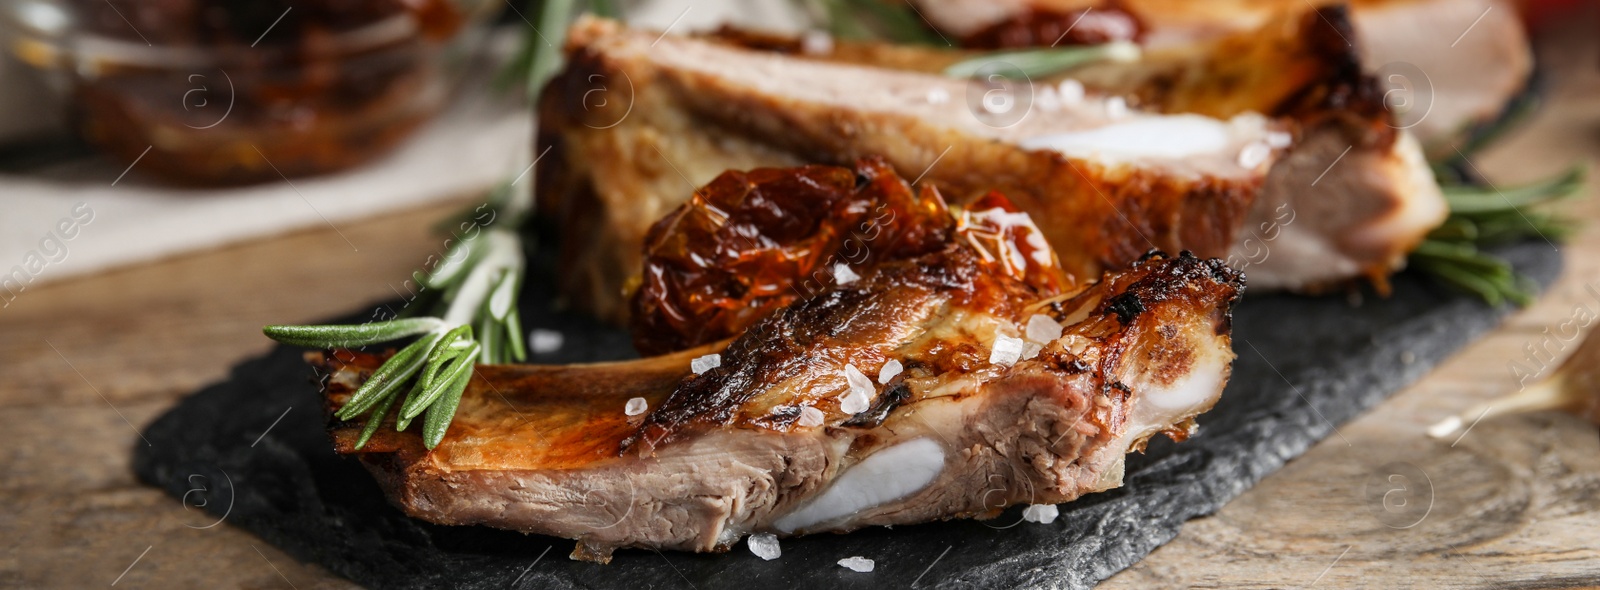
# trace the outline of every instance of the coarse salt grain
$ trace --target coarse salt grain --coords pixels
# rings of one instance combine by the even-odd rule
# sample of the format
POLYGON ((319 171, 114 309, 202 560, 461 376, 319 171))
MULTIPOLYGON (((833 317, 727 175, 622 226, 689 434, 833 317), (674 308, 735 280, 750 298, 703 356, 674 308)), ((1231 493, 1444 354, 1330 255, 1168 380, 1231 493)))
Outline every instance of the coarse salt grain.
POLYGON ((813 30, 807 32, 802 38, 801 45, 801 49, 804 54, 813 55, 821 55, 832 54, 834 47, 834 42, 832 36, 826 32, 822 31, 813 30))
POLYGON ((846 365, 844 372, 848 386, 848 391, 841 401, 841 410, 852 415, 865 411, 869 405, 870 399, 876 392, 872 382, 862 373, 852 365, 846 365))
POLYGON ((798 424, 803 427, 815 427, 823 424, 825 417, 823 413, 815 407, 809 406, 805 406, 801 408, 798 424))
POLYGON ((1020 358, 1024 343, 1022 339, 1003 335, 997 335, 991 353, 989 363, 1007 366, 1013 365, 1020 358))
POLYGON ((1059 510, 1057 506, 1048 504, 1044 505, 1033 504, 1023 510, 1023 519, 1029 522, 1044 524, 1049 524, 1055 521, 1059 514, 1059 510))
POLYGON ((721 362, 720 354, 714 353, 695 358, 691 362, 691 369, 696 374, 702 374, 709 370, 720 366, 721 362))
POLYGON ((636 397, 628 400, 625 407, 625 414, 628 416, 636 416, 645 413, 648 408, 648 401, 641 397, 636 397))
POLYGON ((892 379, 903 371, 903 365, 897 360, 890 360, 881 367, 877 380, 879 384, 886 384, 892 379))
MULTIPOLYGON (((1137 44, 1127 41, 1115 41, 1105 47, 1106 57, 1112 61, 1126 63, 1140 60, 1143 52, 1137 44)), ((1120 36, 1131 37, 1134 33, 1125 29, 1126 25, 1118 21, 1119 26, 1113 25, 1113 28, 1123 28, 1126 33, 1117 33, 1113 36, 1120 36)), ((1100 18, 1104 18, 1104 15, 1095 15, 1100 18)), ((1085 13, 1085 18, 1091 14, 1085 13)))
POLYGON ((860 278, 857 274, 850 269, 847 265, 840 263, 833 266, 833 272, 836 284, 842 285, 850 283, 860 278))
POLYGON ((1119 119, 1127 115, 1128 108, 1126 100, 1122 97, 1115 96, 1105 100, 1105 109, 1107 116, 1113 119, 1119 119))
POLYGON ((1240 152, 1236 161, 1241 168, 1252 169, 1265 162, 1271 156, 1271 148, 1268 144, 1258 141, 1248 143, 1240 152))
POLYGON ((558 350, 563 346, 564 340, 562 333, 545 329, 534 329, 529 333, 528 338, 529 347, 534 354, 541 354, 553 352, 558 350))
POLYGON ((1041 314, 1033 314, 1026 324, 1025 333, 1028 340, 1043 344, 1059 339, 1063 332, 1063 327, 1051 317, 1041 314))
POLYGON ((770 561, 781 557, 781 548, 778 540, 774 534, 768 533, 758 533, 750 535, 747 539, 747 544, 751 552, 764 560, 770 561))
POLYGON ((1045 85, 1039 90, 1034 99, 1034 104, 1046 111, 1055 111, 1061 109, 1061 103, 1053 86, 1045 85))
POLYGON ((855 392, 851 391, 841 398, 840 403, 840 410, 851 415, 858 414, 865 411, 869 406, 868 400, 855 392))
POLYGON ((860 573, 865 573, 873 571, 876 563, 871 559, 858 556, 853 556, 837 561, 838 565, 860 573))
POLYGON ((857 392, 866 397, 870 397, 875 394, 876 390, 871 381, 858 369, 852 365, 846 365, 844 372, 848 385, 853 392, 857 392))
POLYGON ((1062 104, 1068 106, 1074 106, 1082 102, 1085 97, 1086 89, 1082 83, 1074 79, 1066 79, 1059 84, 1059 99, 1062 104))
POLYGON ((1030 360, 1037 357, 1040 352, 1042 351, 1043 345, 1039 343, 1030 341, 1023 344, 1023 348, 1020 357, 1021 360, 1030 360))

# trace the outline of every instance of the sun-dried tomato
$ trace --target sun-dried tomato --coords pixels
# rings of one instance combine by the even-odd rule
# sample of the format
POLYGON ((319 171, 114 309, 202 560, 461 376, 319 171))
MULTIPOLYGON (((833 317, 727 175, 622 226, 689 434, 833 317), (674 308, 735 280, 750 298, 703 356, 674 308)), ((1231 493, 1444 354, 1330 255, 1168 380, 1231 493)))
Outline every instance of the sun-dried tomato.
POLYGON ((670 352, 734 336, 778 308, 857 279, 882 262, 912 258, 940 250, 954 240, 971 249, 982 262, 1045 293, 1059 293, 1063 279, 1060 267, 1038 228, 1005 197, 993 192, 954 215, 931 184, 912 189, 883 159, 872 158, 860 160, 855 167, 811 166, 725 172, 652 227, 646 238, 642 280, 632 299, 632 326, 636 349, 647 355, 670 352))
POLYGON ((880 159, 863 159, 855 168, 816 166, 728 171, 697 191, 690 201, 656 223, 647 235, 642 281, 631 302, 635 346, 646 355, 686 348, 736 335, 756 320, 798 298, 826 289, 886 257, 901 258, 929 252, 944 244, 954 223, 937 191, 927 186, 916 192, 880 159))

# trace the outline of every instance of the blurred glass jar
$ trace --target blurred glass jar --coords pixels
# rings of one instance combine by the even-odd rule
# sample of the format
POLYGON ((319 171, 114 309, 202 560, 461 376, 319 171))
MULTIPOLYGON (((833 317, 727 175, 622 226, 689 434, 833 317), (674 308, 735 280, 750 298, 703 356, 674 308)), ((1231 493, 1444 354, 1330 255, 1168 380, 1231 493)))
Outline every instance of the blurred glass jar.
POLYGON ((277 0, 1 0, 0 23, 6 27, 6 51, 43 73, 64 99, 69 119, 85 139, 127 163, 139 162, 139 169, 184 184, 240 184, 335 171, 363 163, 392 149, 441 109, 451 91, 450 65, 460 62, 500 4, 485 0, 277 0))

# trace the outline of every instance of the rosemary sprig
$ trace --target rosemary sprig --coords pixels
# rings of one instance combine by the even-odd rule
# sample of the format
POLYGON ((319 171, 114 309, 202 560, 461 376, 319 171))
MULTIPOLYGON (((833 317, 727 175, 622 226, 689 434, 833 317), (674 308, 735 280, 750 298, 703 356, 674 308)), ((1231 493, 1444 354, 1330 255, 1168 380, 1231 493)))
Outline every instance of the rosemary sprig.
POLYGON ((800 3, 814 14, 821 13, 821 19, 833 36, 844 39, 874 39, 903 44, 947 45, 948 41, 930 27, 908 3, 877 0, 804 0, 800 3))
MULTIPOLYGON (((495 82, 496 88, 505 89, 520 85, 524 87, 530 100, 538 96, 543 86, 555 73, 560 65, 562 46, 565 41, 566 26, 574 13, 576 3, 572 0, 524 0, 519 8, 514 2, 510 7, 521 16, 536 15, 534 21, 524 33, 517 53, 500 73, 495 82)), ((617 11, 609 1, 597 0, 588 3, 591 10, 604 16, 615 17, 617 11)))
POLYGON ((353 394, 335 416, 342 420, 353 420, 365 414, 369 416, 356 447, 362 448, 393 409, 398 430, 405 430, 416 416, 424 416, 423 441, 430 450, 442 440, 476 364, 526 360, 526 352, 515 303, 522 282, 524 253, 514 229, 492 227, 453 244, 444 262, 419 278, 423 288, 445 292, 431 316, 394 319, 358 325, 265 326, 264 334, 286 344, 325 348, 352 348, 421 335, 387 359, 353 394))
MULTIPOLYGON (((520 178, 503 183, 491 191, 486 205, 445 220, 448 228, 465 228, 468 234, 449 246, 443 261, 430 270, 412 274, 429 303, 405 310, 426 309, 430 315, 400 318, 360 325, 266 326, 264 334, 285 344, 325 348, 348 348, 366 346, 416 336, 420 337, 391 356, 358 388, 335 416, 345 421, 367 416, 356 449, 362 448, 392 414, 396 429, 403 432, 420 415, 424 445, 431 450, 444 438, 478 363, 520 362, 527 358, 517 303, 524 280, 524 250, 519 234, 532 204, 531 181, 520 183, 520 178)), ((573 0, 552 0, 528 5, 537 8, 539 34, 524 35, 524 49, 510 66, 526 84, 530 102, 559 67, 560 49, 573 8, 573 0)), ((530 148, 522 160, 533 162, 530 148)))
POLYGON ((1432 232, 1411 254, 1409 263, 1443 283, 1476 295, 1493 306, 1509 301, 1521 306, 1530 303, 1535 286, 1529 279, 1518 274, 1505 260, 1483 251, 1482 247, 1537 237, 1558 242, 1569 235, 1575 226, 1569 219, 1538 209, 1552 202, 1579 194, 1587 175, 1585 167, 1577 166, 1553 178, 1523 186, 1500 189, 1474 186, 1446 186, 1443 191, 1451 212, 1446 221, 1432 232))
POLYGON ((1527 185, 1496 190, 1492 188, 1472 186, 1450 186, 1442 188, 1452 214, 1463 214, 1474 215, 1489 214, 1502 216, 1515 213, 1517 208, 1537 205, 1574 195, 1585 183, 1587 170, 1582 166, 1575 166, 1565 172, 1547 180, 1527 185))
POLYGON ((437 318, 419 317, 367 324, 347 326, 267 326, 263 332, 272 339, 288 344, 302 346, 319 346, 351 348, 400 339, 437 330, 445 324, 437 318))
POLYGON ((1129 42, 1119 41, 1099 45, 1077 46, 995 52, 986 54, 958 62, 946 68, 944 74, 951 77, 968 78, 979 75, 985 71, 985 67, 997 62, 1003 62, 1014 66, 1029 78, 1044 77, 1085 64, 1105 60, 1124 62, 1137 61, 1142 53, 1138 45, 1129 42))
POLYGON ((1466 162, 1469 155, 1479 152, 1525 124, 1541 106, 1543 93, 1539 88, 1544 85, 1539 72, 1535 72, 1527 87, 1514 96, 1497 117, 1486 123, 1473 125, 1461 130, 1458 136, 1463 142, 1452 146, 1448 141, 1425 147, 1436 170, 1448 169, 1466 162))

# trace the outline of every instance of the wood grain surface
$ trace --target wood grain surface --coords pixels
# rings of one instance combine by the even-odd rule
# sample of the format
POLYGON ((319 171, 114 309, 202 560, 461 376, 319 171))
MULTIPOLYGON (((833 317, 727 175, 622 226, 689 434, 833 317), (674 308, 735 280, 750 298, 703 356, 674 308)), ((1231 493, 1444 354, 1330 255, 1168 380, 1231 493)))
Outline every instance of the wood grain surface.
MULTIPOLYGON (((315 566, 298 562, 256 538, 172 497, 135 481, 128 466, 131 449, 145 443, 136 431, 181 397, 224 376, 232 364, 270 348, 260 325, 320 319, 385 297, 443 245, 426 227, 474 199, 337 227, 356 249, 331 229, 306 232, 30 289, 0 311, 0 467, 7 473, 0 483, 0 587, 73 587, 344 588, 352 585, 315 566)), ((1587 223, 1565 250, 1567 269, 1549 294, 1406 390, 1353 422, 1210 517, 1190 521, 1175 540, 1103 585, 1108 588, 1189 587, 1600 587, 1600 436, 1595 427, 1563 414, 1543 413, 1481 421, 1457 441, 1425 437, 1426 426, 1475 403, 1516 389, 1511 362, 1528 363, 1526 347, 1585 307, 1600 313, 1600 202, 1593 182, 1586 198, 1567 209, 1587 223)), ((1600 162, 1600 40, 1586 27, 1541 52, 1552 81, 1547 104, 1530 124, 1473 161, 1495 182, 1512 183, 1547 176, 1576 161, 1600 162)))

